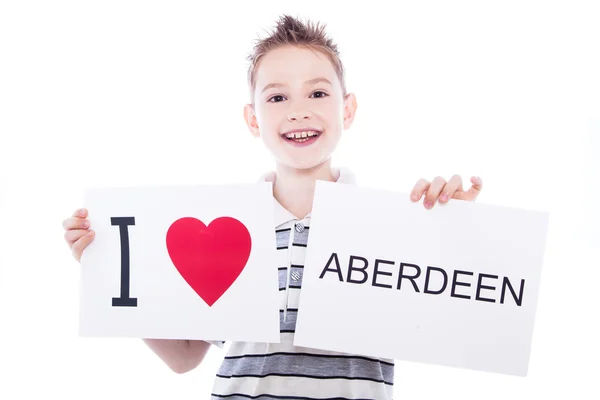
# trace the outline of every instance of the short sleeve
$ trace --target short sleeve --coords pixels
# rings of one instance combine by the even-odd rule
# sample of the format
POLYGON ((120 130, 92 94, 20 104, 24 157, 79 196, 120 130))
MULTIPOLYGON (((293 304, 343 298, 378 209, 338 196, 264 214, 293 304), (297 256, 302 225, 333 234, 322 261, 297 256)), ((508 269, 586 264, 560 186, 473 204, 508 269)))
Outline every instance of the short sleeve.
POLYGON ((209 341, 207 340, 206 342, 212 345, 216 346, 221 349, 224 347, 225 341, 209 341))

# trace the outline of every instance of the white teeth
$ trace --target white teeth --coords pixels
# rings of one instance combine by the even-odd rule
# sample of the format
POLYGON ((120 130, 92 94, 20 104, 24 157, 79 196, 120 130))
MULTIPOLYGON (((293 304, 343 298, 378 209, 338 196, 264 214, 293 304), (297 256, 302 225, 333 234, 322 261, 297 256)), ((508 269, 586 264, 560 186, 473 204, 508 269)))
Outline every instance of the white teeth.
POLYGON ((286 138, 291 139, 295 138, 296 139, 305 138, 314 136, 318 136, 318 132, 314 131, 303 131, 301 132, 287 133, 285 134, 286 138))

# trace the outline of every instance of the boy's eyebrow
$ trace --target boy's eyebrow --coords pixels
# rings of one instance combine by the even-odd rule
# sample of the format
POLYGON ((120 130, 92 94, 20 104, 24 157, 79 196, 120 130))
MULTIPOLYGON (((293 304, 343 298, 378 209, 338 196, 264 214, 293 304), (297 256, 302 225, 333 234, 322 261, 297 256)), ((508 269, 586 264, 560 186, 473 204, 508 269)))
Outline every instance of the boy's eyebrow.
MULTIPOLYGON (((321 82, 327 83, 331 85, 332 85, 331 81, 323 77, 319 77, 317 78, 316 78, 305 81, 305 85, 312 85, 321 82)), ((267 84, 263 89, 262 92, 264 92, 269 89, 273 88, 277 88, 286 86, 286 85, 279 83, 269 83, 271 84, 267 84)))
POLYGON ((333 84, 327 79, 323 77, 319 77, 306 81, 305 84, 308 85, 312 85, 321 82, 327 83, 331 85, 333 84))

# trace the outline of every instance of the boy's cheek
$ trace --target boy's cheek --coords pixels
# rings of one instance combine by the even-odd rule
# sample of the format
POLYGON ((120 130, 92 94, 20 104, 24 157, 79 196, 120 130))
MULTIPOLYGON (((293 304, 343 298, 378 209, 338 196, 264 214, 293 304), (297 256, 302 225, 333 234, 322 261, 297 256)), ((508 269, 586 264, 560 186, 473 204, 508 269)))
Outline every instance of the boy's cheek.
POLYGON ((314 114, 318 116, 321 119, 325 121, 330 124, 336 121, 342 121, 344 117, 344 110, 343 103, 341 106, 335 102, 331 102, 326 104, 322 104, 319 108, 314 110, 314 114))

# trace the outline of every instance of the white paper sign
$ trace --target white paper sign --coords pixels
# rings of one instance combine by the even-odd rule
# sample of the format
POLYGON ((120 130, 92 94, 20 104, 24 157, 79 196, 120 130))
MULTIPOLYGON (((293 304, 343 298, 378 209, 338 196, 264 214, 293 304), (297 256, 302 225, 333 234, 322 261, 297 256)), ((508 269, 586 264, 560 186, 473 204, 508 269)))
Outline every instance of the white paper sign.
POLYGON ((94 240, 83 253, 81 271, 80 335, 152 338, 279 342, 278 285, 275 262, 276 255, 273 200, 271 183, 176 187, 149 187, 90 189, 85 193, 85 206, 89 211, 90 228, 96 232, 94 240))
POLYGON ((534 320, 549 217, 547 213, 454 200, 428 210, 420 203, 412 203, 407 194, 318 181, 316 189, 294 345, 328 350, 523 376, 527 373, 534 320))

